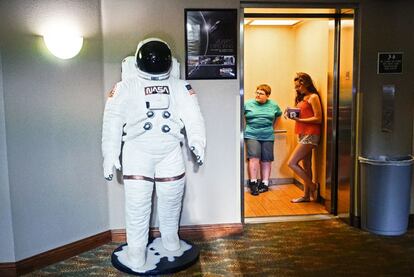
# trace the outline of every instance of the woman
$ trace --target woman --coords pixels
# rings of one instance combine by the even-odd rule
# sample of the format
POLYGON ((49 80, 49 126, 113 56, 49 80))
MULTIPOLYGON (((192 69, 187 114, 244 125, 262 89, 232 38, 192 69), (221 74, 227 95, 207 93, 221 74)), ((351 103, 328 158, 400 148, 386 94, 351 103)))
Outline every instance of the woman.
POLYGON ((274 159, 273 149, 274 141, 274 130, 276 126, 278 117, 282 114, 281 110, 277 103, 269 99, 271 92, 270 86, 263 84, 256 88, 256 95, 255 99, 247 100, 244 106, 244 111, 246 122, 245 135, 245 139, 247 151, 248 165, 248 171, 250 176, 249 183, 250 191, 252 195, 258 195, 259 193, 268 191, 269 180, 271 168, 271 164, 274 159), (262 181, 258 180, 259 168, 262 181))
POLYGON ((295 89, 297 93, 295 100, 295 106, 301 110, 298 117, 289 118, 296 121, 295 126, 295 132, 298 136, 298 142, 288 161, 288 166, 304 181, 304 196, 290 200, 293 203, 309 202, 311 197, 317 202, 318 194, 319 184, 312 181, 312 150, 316 148, 320 140, 322 119, 322 109, 319 95, 310 76, 300 71, 294 79, 295 89), (302 160, 302 167, 298 164, 302 160))

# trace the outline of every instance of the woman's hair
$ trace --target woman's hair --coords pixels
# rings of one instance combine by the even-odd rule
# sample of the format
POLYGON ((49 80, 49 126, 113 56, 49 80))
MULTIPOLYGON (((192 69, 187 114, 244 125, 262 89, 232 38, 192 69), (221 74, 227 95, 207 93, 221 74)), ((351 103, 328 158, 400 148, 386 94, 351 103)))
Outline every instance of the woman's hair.
MULTIPOLYGON (((298 72, 295 78, 294 77, 294 81, 299 81, 299 83, 305 87, 309 92, 314 93, 318 95, 318 97, 320 97, 318 92, 314 85, 312 80, 310 76, 306 73, 302 72, 298 72)), ((301 101, 302 101, 305 95, 304 95, 297 91, 295 99, 295 104, 297 104, 301 101)))
POLYGON ((265 84, 260 84, 262 85, 257 86, 256 91, 259 90, 261 90, 265 92, 268 97, 271 93, 271 87, 269 85, 265 84))

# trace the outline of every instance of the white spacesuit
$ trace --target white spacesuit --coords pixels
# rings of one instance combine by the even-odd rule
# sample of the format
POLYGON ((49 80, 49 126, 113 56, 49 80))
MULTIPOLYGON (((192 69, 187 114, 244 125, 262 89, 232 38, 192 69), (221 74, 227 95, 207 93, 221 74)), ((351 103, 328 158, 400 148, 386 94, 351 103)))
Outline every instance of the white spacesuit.
POLYGON ((153 185, 155 181, 158 201, 159 227, 164 248, 170 251, 174 251, 180 248, 180 241, 178 235, 178 229, 185 179, 185 168, 181 147, 184 136, 182 132, 184 127, 190 148, 195 155, 199 165, 203 164, 206 141, 204 122, 199 107, 196 95, 191 87, 187 82, 178 79, 170 75, 172 61, 171 52, 167 44, 158 38, 150 38, 139 43, 135 54, 136 64, 136 76, 129 77, 116 84, 106 103, 103 122, 102 147, 104 162, 104 175, 106 179, 111 180, 113 175, 113 167, 120 169, 119 159, 121 148, 121 142, 124 141, 122 156, 123 177, 125 187, 126 209, 126 224, 129 264, 136 268, 145 264, 146 246, 148 242, 148 234, 152 200, 153 185))

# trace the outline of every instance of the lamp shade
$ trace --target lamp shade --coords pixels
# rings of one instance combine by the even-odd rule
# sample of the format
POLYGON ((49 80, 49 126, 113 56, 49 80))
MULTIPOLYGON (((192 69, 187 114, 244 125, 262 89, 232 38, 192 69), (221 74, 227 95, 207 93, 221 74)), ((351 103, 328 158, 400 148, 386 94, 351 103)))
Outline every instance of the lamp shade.
POLYGON ((83 43, 83 37, 78 35, 63 33, 65 32, 53 33, 48 33, 43 36, 44 41, 47 47, 52 54, 57 57, 61 59, 69 59, 77 55, 80 51, 82 47, 83 43))

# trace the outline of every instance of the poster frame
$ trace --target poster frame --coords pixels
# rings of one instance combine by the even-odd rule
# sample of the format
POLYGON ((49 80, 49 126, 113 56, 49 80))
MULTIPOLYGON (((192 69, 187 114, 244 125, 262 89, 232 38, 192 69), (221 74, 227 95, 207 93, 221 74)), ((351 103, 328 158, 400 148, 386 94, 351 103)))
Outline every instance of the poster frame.
POLYGON ((238 18, 237 9, 185 9, 185 80, 202 80, 225 79, 237 79, 237 71, 238 62, 237 58, 238 36, 238 18), (214 28, 214 24, 212 27, 206 23, 214 19, 217 25, 222 21, 227 23, 222 25, 226 34, 217 33, 213 41, 209 41, 208 36, 208 29, 206 32, 207 39, 198 41, 200 46, 204 41, 204 51, 198 53, 189 51, 189 29, 196 26, 191 24, 191 18, 199 12, 203 19, 204 27, 209 26, 210 30, 214 28), (209 51, 210 45, 217 48, 209 51))

